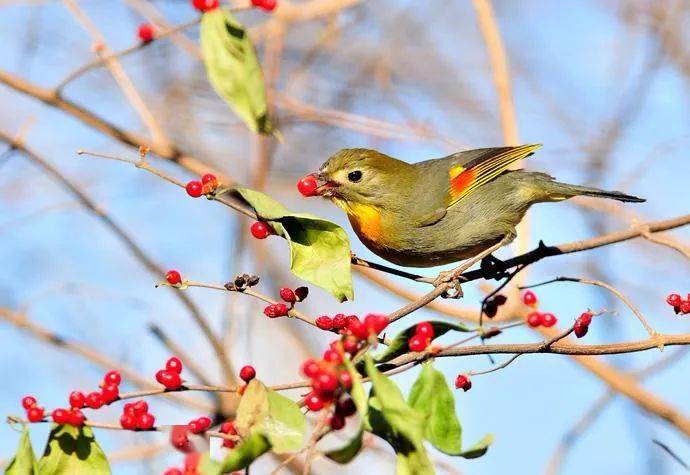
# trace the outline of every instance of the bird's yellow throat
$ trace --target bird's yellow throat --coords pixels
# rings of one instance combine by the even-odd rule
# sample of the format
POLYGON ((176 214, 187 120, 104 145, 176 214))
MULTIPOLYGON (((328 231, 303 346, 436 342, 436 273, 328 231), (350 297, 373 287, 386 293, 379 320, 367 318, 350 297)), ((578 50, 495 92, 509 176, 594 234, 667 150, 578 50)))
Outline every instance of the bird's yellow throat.
POLYGON ((362 236, 371 241, 378 241, 382 238, 381 219, 381 215, 379 209, 375 206, 367 204, 357 203, 346 201, 340 198, 334 197, 333 201, 347 213, 350 220, 358 235, 362 236))

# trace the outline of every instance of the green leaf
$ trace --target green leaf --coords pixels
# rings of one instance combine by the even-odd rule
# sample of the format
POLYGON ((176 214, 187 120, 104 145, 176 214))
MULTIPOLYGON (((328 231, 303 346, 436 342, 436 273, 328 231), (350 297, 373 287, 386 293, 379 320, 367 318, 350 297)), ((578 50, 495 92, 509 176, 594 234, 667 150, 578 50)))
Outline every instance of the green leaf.
MULTIPOLYGON (((416 326, 414 325, 397 334, 391 343, 382 354, 375 356, 375 360, 380 363, 389 361, 409 351, 408 344, 408 340, 414 335, 416 326)), ((461 332, 470 332, 475 330, 461 323, 451 323, 440 321, 430 321, 429 323, 434 327, 434 338, 439 337, 449 331, 453 330, 461 332)))
POLYGON ((424 414, 406 404, 401 392, 394 382, 379 372, 370 356, 365 355, 365 365, 367 374, 371 379, 373 391, 376 395, 369 398, 369 422, 373 432, 388 441, 394 449, 397 455, 397 474, 434 474, 434 469, 423 445, 425 420, 424 414))
POLYGON ((265 421, 263 429, 269 440, 275 453, 280 453, 293 452, 298 450, 303 446, 307 428, 306 419, 299 407, 295 402, 270 389, 266 391, 269 405, 269 416, 265 421))
POLYGON ((459 455, 467 459, 471 459, 476 458, 482 456, 487 452, 489 445, 493 442, 494 438, 492 434, 489 434, 468 449, 460 453, 459 455))
POLYGON ((200 35, 201 48, 208 78, 215 90, 252 131, 264 134, 272 133, 273 129, 269 118, 263 74, 253 46, 245 28, 226 10, 219 8, 205 13, 202 17, 200 35))
POLYGON ((295 275, 328 291, 340 301, 353 300, 350 245, 346 232, 336 224, 309 214, 291 212, 280 203, 265 194, 245 188, 234 189, 255 211, 261 220, 268 221, 277 233, 286 238, 289 244, 291 256, 291 270, 295 275))
POLYGON ((337 449, 332 450, 324 454, 330 459, 341 464, 345 464, 353 460, 360 451, 363 446, 363 437, 364 431, 361 426, 360 428, 354 437, 348 441, 345 445, 337 449))
POLYGON ((267 395, 267 389, 258 379, 254 379, 249 382, 245 391, 240 400, 235 421, 235 426, 240 436, 246 437, 257 428, 262 427, 269 413, 269 403, 267 395))
POLYGON ((220 469, 218 473, 225 473, 243 469, 247 467, 256 459, 265 453, 269 451, 271 447, 270 443, 266 437, 257 431, 251 434, 233 449, 229 453, 225 458, 220 465, 220 469))
POLYGON ((43 456, 39 462, 39 473, 44 474, 76 474, 87 473, 91 475, 110 474, 111 470, 105 455, 97 443, 90 427, 86 426, 78 428, 70 425, 58 425, 53 428, 49 436, 48 442, 43 456))
POLYGON ((221 467, 221 463, 211 458, 209 453, 206 452, 201 455, 201 457, 197 466, 197 472, 202 475, 222 475, 221 467))
POLYGON ((455 411, 455 402, 453 392, 447 383, 443 374, 434 368, 430 362, 423 365, 423 370, 414 384, 408 397, 409 405, 424 414, 426 418, 425 429, 425 438, 431 442, 438 450, 450 455, 459 455, 462 451, 462 430, 455 411))
POLYGON ((254 378, 248 385, 238 407, 236 422, 237 431, 243 438, 255 433, 260 433, 265 436, 276 453, 294 452, 302 447, 306 433, 306 419, 299 407, 295 402, 269 389, 258 380, 254 378))
POLYGON ((19 445, 14 457, 6 468, 5 473, 7 475, 38 475, 38 464, 36 459, 34 453, 29 436, 29 429, 24 425, 19 445))

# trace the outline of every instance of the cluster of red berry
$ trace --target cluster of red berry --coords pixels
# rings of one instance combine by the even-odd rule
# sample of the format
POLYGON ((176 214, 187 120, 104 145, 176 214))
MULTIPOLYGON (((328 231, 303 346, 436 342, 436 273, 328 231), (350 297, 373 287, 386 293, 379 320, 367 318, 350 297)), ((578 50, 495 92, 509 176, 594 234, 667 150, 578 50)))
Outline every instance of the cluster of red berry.
POLYGON ((197 198, 203 195, 208 195, 213 193, 217 190, 219 183, 215 175, 209 173, 202 176, 201 181, 193 180, 187 183, 185 187, 187 194, 193 198, 197 198))
POLYGON ((302 366, 302 373, 311 380, 312 391, 305 398, 305 406, 312 411, 317 411, 335 406, 329 421, 330 427, 334 430, 341 430, 345 425, 345 418, 353 414, 356 410, 353 401, 346 393, 352 386, 352 377, 343 364, 344 348, 340 341, 336 340, 329 349, 324 352, 323 358, 319 361, 312 359, 305 361, 302 366))
POLYGON ((415 333, 408 339, 408 346, 410 351, 419 352, 424 351, 430 344, 435 335, 434 327, 428 322, 421 322, 415 326, 415 333))
POLYGON ((198 467, 201 455, 201 454, 196 452, 187 454, 184 461, 184 465, 182 469, 175 467, 171 467, 164 471, 162 475, 200 475, 200 472, 198 471, 198 467))
POLYGON ((38 422, 43 421, 45 408, 38 406, 36 398, 32 396, 26 396, 22 398, 21 403, 26 412, 27 419, 31 422, 38 422))
POLYGON ((587 334, 589 326, 591 323, 593 315, 591 312, 583 312, 576 320, 573 328, 575 334, 578 338, 582 338, 587 334))
POLYGON ((303 196, 307 197, 314 196, 318 187, 317 181, 313 175, 308 175, 300 179, 297 183, 297 187, 299 191, 303 196))
MULTIPOLYGON (((541 326, 549 328, 554 326, 557 322, 556 316, 552 313, 544 313, 536 311, 528 313, 526 320, 528 325, 533 328, 541 326)), ((524 304, 533 308, 537 308, 538 300, 536 294, 530 290, 527 290, 522 296, 522 300, 524 304)))
POLYGON ((101 391, 93 391, 86 394, 80 391, 72 391, 69 396, 69 401, 70 409, 60 408, 56 408, 52 413, 52 418, 55 423, 60 424, 70 424, 78 427, 83 425, 86 419, 81 410, 82 408, 98 409, 119 399, 119 386, 121 382, 121 376, 119 372, 115 370, 111 370, 105 373, 102 383, 99 386, 101 391))
POLYGON ((467 392, 472 387, 472 383, 468 375, 462 374, 460 374, 456 377, 455 384, 456 389, 461 389, 465 392, 467 392))
POLYGON ((669 305, 673 307, 675 314, 690 314, 690 294, 688 294, 686 299, 683 299, 680 294, 673 293, 667 296, 666 301, 669 305))
POLYGON ((176 357, 172 357, 167 360, 164 369, 161 369, 156 372, 155 377, 156 381, 162 385, 168 390, 176 390, 183 386, 183 381, 181 377, 181 373, 184 368, 180 359, 176 357))
POLYGON ((285 303, 282 302, 270 304, 264 308, 264 314, 270 318, 276 318, 288 315, 289 310, 293 308, 295 303, 304 301, 308 295, 308 287, 299 287, 294 290, 286 287, 280 289, 279 295, 285 303))
POLYGON ((120 417, 120 424, 123 429, 130 430, 149 430, 153 428, 155 423, 155 416, 148 412, 149 408, 147 402, 143 400, 127 403, 123 407, 123 411, 120 417))
POLYGON ((387 316, 380 314, 368 314, 362 321, 355 315, 346 316, 340 312, 332 318, 326 315, 318 317, 315 322, 320 329, 330 331, 334 331, 345 335, 352 338, 344 338, 343 343, 346 347, 345 351, 350 353, 349 348, 354 348, 353 344, 358 345, 360 341, 368 340, 370 336, 375 336, 382 332, 387 326, 389 322, 387 316))
POLYGON ((155 39, 156 29, 152 24, 148 23, 143 23, 138 26, 137 35, 142 44, 147 44, 151 42, 155 39))

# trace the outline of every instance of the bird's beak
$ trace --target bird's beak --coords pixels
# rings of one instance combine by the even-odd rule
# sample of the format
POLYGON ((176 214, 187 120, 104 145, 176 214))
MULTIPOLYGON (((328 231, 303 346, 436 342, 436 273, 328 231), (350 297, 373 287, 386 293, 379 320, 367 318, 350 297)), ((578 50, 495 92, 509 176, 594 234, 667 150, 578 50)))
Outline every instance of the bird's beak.
POLYGON ((320 171, 312 174, 312 175, 317 181, 319 185, 316 189, 314 193, 316 195, 329 198, 335 194, 335 189, 340 185, 333 181, 329 180, 327 175, 320 171))

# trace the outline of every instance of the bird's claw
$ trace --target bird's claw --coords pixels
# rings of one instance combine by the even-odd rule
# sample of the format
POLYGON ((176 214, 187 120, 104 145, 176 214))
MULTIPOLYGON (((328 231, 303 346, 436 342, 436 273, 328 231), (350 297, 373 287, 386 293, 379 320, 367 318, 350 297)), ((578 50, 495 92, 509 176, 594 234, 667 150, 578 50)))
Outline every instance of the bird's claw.
POLYGON ((448 298, 457 299, 463 297, 463 292, 460 283, 460 279, 455 275, 453 271, 444 271, 438 274, 440 275, 433 282, 434 287, 438 287, 445 284, 448 285, 448 289, 445 290, 441 296, 444 298, 448 298))

